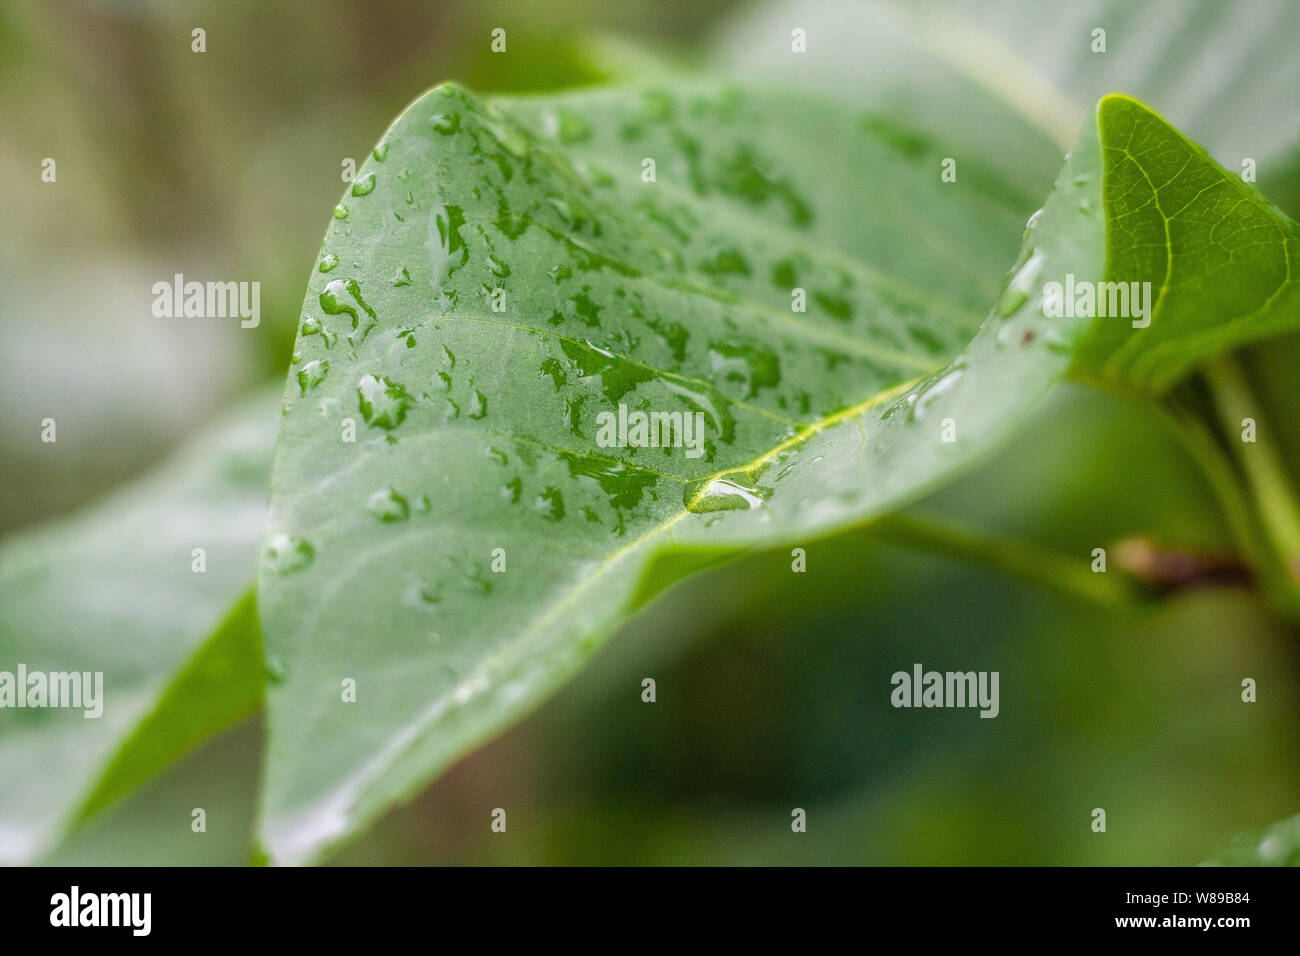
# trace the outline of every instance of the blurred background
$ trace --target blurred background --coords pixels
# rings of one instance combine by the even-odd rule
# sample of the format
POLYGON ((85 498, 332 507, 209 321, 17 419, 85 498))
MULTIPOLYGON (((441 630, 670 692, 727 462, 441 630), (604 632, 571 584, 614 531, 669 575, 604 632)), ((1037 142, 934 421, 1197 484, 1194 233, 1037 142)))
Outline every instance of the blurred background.
MULTIPOLYGON (((892 549, 866 529, 817 544, 810 574, 790 575, 787 552, 757 555, 679 586, 632 621, 571 686, 341 852, 338 863, 1198 863, 1245 831, 1300 811, 1300 664, 1296 634, 1244 588, 1197 589, 1136 612, 1107 611, 945 558, 892 549), (865 677, 920 662, 946 670, 976 658, 1001 673, 1002 716, 983 722, 967 711, 895 711, 865 677), (492 807, 510 808, 510 841, 494 838, 486 825, 492 807), (1240 703, 1243 676, 1259 679, 1259 703, 1240 703), (790 833, 791 807, 808 810, 808 833, 790 833), (640 680, 657 679, 659 703, 641 704, 640 680), (1092 808, 1107 808, 1108 833, 1090 831, 1092 808)), ((285 374, 307 274, 342 184, 340 161, 365 155, 398 111, 423 90, 447 78, 484 92, 549 89, 603 81, 640 59, 699 64, 770 11, 738 0, 367 3, 101 0, 0 5, 0 181, 5 182, 0 231, 0 459, 5 463, 0 532, 7 534, 87 505, 151 468, 236 398, 285 374), (161 323, 150 319, 151 283, 179 271, 195 278, 257 277, 263 322, 256 335, 213 323, 161 323), (38 460, 30 424, 50 414, 66 424, 70 454, 38 460), (502 21, 531 39, 494 58, 485 38, 502 21), (58 184, 39 182, 40 161, 57 157, 58 184), (207 53, 190 53, 190 29, 206 28, 207 53)), ((1138 533, 1181 546, 1232 547, 1212 496, 1192 463, 1153 412, 1079 387, 1063 388, 1006 452, 920 507, 1074 554, 1138 533)), ((213 740, 60 849, 55 862, 244 862, 249 859, 262 731, 256 718, 213 740), (157 819, 206 805, 210 838, 199 846, 157 819)), ((1250 359, 1292 415, 1279 417, 1295 475, 1300 432, 1292 391, 1300 350, 1287 340, 1250 359)), ((1274 166, 1271 195, 1294 217, 1298 165, 1274 166)), ((1295 110, 1276 123, 1279 156, 1298 140, 1295 110)))

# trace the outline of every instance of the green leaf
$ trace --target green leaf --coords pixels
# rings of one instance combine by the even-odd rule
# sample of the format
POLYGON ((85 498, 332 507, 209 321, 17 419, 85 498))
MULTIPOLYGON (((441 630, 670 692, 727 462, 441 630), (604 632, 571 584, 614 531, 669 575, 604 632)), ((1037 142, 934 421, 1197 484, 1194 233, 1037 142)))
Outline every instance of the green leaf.
MULTIPOLYGON (((1160 121, 1129 99, 1108 98, 1084 128, 1000 291, 994 279, 1010 256, 1021 213, 1007 192, 941 182, 938 148, 814 95, 696 85, 487 102, 451 84, 426 93, 399 117, 336 212, 307 294, 273 481, 272 515, 258 588, 264 636, 285 678, 268 692, 269 745, 261 838, 276 862, 311 861, 531 706, 574 671, 630 612, 683 575, 757 545, 797 544, 873 518, 948 480, 994 447, 1071 364, 1082 341, 1085 363, 1116 352, 1090 317, 1044 319, 1040 284, 1052 276, 1105 277, 1110 249, 1105 213, 1123 210, 1127 193, 1108 188, 1127 161, 1116 140, 1141 117, 1162 144, 1160 121), (699 459, 678 448, 602 447, 597 415, 627 409, 703 415, 706 437, 699 459), (791 311, 792 289, 807 291, 808 312, 791 311)), ((1158 312, 1184 363, 1197 354, 1195 303, 1176 297, 1158 312)), ((1265 335, 1277 325, 1261 322, 1241 334, 1265 335)))
POLYGON ((250 588, 201 647, 167 685, 157 703, 126 740, 82 804, 76 819, 83 821, 132 791, 168 764, 217 731, 260 708, 265 680, 255 599, 250 588))
POLYGON ((265 394, 239 409, 147 480, 114 494, 90 510, 7 542, 0 552, 0 669, 15 674, 20 663, 30 672, 102 672, 102 716, 88 719, 81 709, 32 708, 0 710, 0 763, 4 768, 4 786, 0 790, 0 860, 22 863, 50 848, 69 829, 146 780, 199 739, 255 708, 260 695, 260 653, 248 586, 266 513, 266 490, 276 417, 273 397, 265 394), (205 572, 195 573, 195 548, 204 548, 205 572))
POLYGON ((1300 814, 1258 830, 1240 834, 1232 840, 1226 848, 1207 861, 1205 865, 1218 866, 1300 866, 1300 814))
POLYGON ((1098 110, 1105 160, 1104 200, 1107 223, 1107 281, 1129 286, 1129 294, 1149 282, 1149 316, 1128 323, 1121 318, 1099 319, 1079 347, 1076 367, 1080 374, 1147 391, 1162 393, 1203 360, 1249 342, 1300 329, 1300 227, 1269 203, 1255 188, 1215 164, 1206 153, 1136 101, 1123 97, 1106 97, 1098 110))
POLYGON ((1300 201, 1300 127, 1281 119, 1293 115, 1300 71, 1292 39, 1300 29, 1300 6, 1288 0, 1255 0, 1247 5, 1226 5, 1216 0, 1098 0, 1084 4, 1044 3, 1040 0, 1004 0, 975 4, 959 0, 789 0, 742 10, 719 32, 713 66, 736 74, 818 89, 860 105, 936 129, 962 159, 1015 156, 1006 173, 1027 187, 1037 179, 1044 190, 1056 170, 1055 158, 1036 147, 1043 136, 1065 149, 1100 97, 1118 90, 1159 107, 1162 115, 1235 173, 1253 159, 1261 188, 1292 214, 1300 201), (794 24, 807 31, 808 54, 790 55, 790 31, 794 24))
POLYGON ((242 866, 253 862, 252 839, 255 817, 262 741, 257 719, 249 719, 216 734, 81 827, 36 862, 41 866, 242 866), (193 829, 195 808, 203 808, 205 829, 197 834, 193 829))

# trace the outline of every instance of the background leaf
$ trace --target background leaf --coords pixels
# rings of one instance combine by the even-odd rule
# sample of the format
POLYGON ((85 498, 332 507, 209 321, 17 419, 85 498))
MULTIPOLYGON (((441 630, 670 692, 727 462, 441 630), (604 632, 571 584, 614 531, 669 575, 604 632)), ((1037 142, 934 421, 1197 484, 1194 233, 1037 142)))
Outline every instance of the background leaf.
POLYGON ((6 711, 0 749, 6 784, 0 792, 0 859, 20 863, 51 847, 68 825, 101 809, 107 801, 136 787, 200 737, 256 707, 260 682, 255 625, 248 608, 234 610, 214 638, 214 629, 246 592, 266 514, 266 484, 275 425, 274 398, 266 392, 239 408, 151 477, 52 527, 10 539, 0 553, 0 663, 8 670, 103 672, 103 714, 87 720, 81 710, 45 708, 6 711), (206 573, 192 572, 193 548, 206 550, 206 573))
POLYGON ((1207 865, 1240 866, 1300 866, 1300 816, 1295 816, 1262 829, 1237 835, 1226 848, 1207 861, 1207 865))
POLYGON ((1300 128, 1290 121, 1300 70, 1289 40, 1300 28, 1300 7, 1288 0, 1253 0, 1248 4, 1225 4, 1212 0, 1152 0, 1136 5, 1123 0, 1077 3, 1064 0, 799 0, 769 3, 738 13, 717 30, 714 68, 811 88, 934 130, 959 158, 979 160, 996 155, 1016 157, 1005 165, 1019 179, 1038 180, 1040 194, 1056 172, 1056 156, 1041 146, 1043 140, 1068 148, 1078 127, 1100 97, 1118 91, 1158 107, 1160 114, 1234 173, 1246 157, 1256 160, 1260 188, 1293 215, 1300 209, 1300 128), (790 29, 796 25, 807 32, 810 53, 804 57, 790 55, 790 29), (1093 52, 1095 29, 1105 29, 1105 52, 1093 52))

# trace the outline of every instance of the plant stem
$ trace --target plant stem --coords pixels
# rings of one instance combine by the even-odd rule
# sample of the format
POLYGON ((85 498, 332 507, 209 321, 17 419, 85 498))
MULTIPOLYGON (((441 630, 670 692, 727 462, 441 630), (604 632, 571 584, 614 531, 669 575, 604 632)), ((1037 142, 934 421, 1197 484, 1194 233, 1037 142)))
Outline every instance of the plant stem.
POLYGON ((1156 406, 1189 455, 1200 467, 1228 522, 1231 533, 1242 548, 1256 571, 1263 574, 1271 563, 1271 552, 1262 535, 1257 517, 1252 512, 1231 461, 1215 433, 1198 417, 1174 406, 1161 404, 1156 406))
POLYGON ((1086 561, 1026 541, 988 537, 945 520, 941 522, 902 514, 891 514, 878 519, 872 526, 885 540, 898 545, 943 554, 996 569, 1005 573, 1090 602, 1113 608, 1132 606, 1139 602, 1143 592, 1132 578, 1118 570, 1105 573, 1094 573, 1086 561))
POLYGON ((1261 404, 1253 394, 1236 359, 1225 354, 1206 365, 1205 373, 1227 441, 1254 498, 1263 532, 1272 548, 1279 583, 1286 588, 1292 601, 1300 601, 1300 508, 1291 489, 1290 481, 1262 415, 1261 404), (1262 435, 1263 441, 1247 442, 1234 440, 1247 417, 1254 420, 1257 435, 1262 435))

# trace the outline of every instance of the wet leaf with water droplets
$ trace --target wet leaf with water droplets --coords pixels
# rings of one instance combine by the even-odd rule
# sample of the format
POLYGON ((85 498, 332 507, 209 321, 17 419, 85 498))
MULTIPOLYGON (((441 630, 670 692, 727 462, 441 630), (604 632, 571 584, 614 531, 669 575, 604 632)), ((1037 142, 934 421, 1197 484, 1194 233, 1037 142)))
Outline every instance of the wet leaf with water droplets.
MULTIPOLYGON (((571 676, 605 636, 673 575, 640 585, 650 563, 688 554, 691 569, 751 547, 807 540, 900 506, 953 476, 993 448, 1068 369, 1095 322, 1087 317, 1044 318, 1043 285, 1056 277, 1107 278, 1108 217, 1127 200, 1111 187, 1133 179, 1110 144, 1159 120, 1129 100, 1106 100, 1086 124, 1039 214, 1032 199, 1047 187, 965 189, 939 182, 930 152, 945 132, 909 126, 909 117, 872 119, 816 94, 746 90, 702 81, 671 89, 587 90, 556 96, 485 100, 449 84, 415 101, 386 134, 385 174, 325 241, 355 273, 338 279, 312 272, 305 308, 378 328, 331 353, 330 373, 303 395, 292 382, 273 484, 272 529, 313 542, 312 565, 287 575, 264 557, 259 596, 267 647, 287 664, 287 678, 268 692, 270 739, 261 838, 276 862, 312 861, 571 676), (317 706, 318 690, 345 667, 385 705, 364 718, 317 706), (370 429, 340 441, 340 422, 357 404, 370 429), (645 156, 658 160, 654 183, 640 177, 645 156)), ((1195 354, 1190 310, 1162 312, 1165 334, 1181 340, 1165 371, 1195 354)), ((1110 328, 1080 355, 1146 354, 1110 328)), ((304 324, 297 346, 304 364, 323 359, 327 344, 304 324)), ((1278 328, 1266 322, 1233 326, 1247 338, 1278 328)), ((1224 173, 1196 156, 1195 181, 1224 173)), ((1177 147, 1163 123, 1142 134, 1177 147)))

